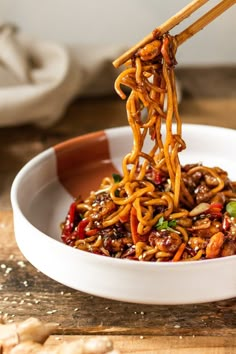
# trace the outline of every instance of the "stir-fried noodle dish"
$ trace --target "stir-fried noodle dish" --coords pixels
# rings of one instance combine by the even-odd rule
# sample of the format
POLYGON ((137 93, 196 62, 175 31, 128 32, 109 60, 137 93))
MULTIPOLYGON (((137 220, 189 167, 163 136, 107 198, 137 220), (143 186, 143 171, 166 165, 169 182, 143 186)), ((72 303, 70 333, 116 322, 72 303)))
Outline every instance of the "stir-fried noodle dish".
POLYGON ((68 245, 92 253, 116 258, 155 262, 203 260, 234 255, 236 254, 236 182, 232 182, 225 171, 218 167, 208 167, 198 162, 182 166, 179 159, 179 153, 186 148, 182 135, 182 126, 178 108, 174 68, 176 64, 175 56, 177 47, 174 37, 166 33, 138 50, 132 58, 125 63, 125 68, 115 81, 115 90, 122 99, 126 99, 127 91, 129 95, 126 101, 127 119, 133 134, 133 145, 130 153, 124 156, 122 164, 122 175, 115 174, 102 180, 99 189, 91 192, 86 200, 77 199, 71 205, 62 226, 62 241, 68 245), (149 153, 143 151, 145 139, 149 134, 153 143, 149 153), (164 140, 161 132, 165 129, 164 140))

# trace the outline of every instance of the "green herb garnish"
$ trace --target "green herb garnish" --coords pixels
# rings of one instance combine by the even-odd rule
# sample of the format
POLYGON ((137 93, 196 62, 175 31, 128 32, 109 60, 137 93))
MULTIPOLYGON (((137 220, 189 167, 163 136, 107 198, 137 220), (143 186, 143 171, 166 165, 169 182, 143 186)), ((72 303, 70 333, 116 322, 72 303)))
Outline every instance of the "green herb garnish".
MULTIPOLYGON (((122 179, 122 177, 118 174, 113 173, 112 175, 114 183, 119 183, 122 179)), ((117 189, 115 192, 115 196, 118 197, 120 196, 120 191, 117 189)))
POLYGON ((236 217, 236 201, 233 201, 229 202, 226 206, 226 210, 230 215, 232 217, 236 217))
POLYGON ((116 189, 114 195, 115 193, 115 197, 118 197, 116 198, 120 197, 120 193, 119 189, 116 189))
POLYGON ((172 220, 168 221, 169 220, 164 220, 164 219, 163 215, 158 221, 158 223, 156 225, 157 230, 170 230, 168 231, 178 232, 174 229, 173 229, 176 225, 176 220, 172 220))
POLYGON ((118 174, 113 173, 112 175, 114 182, 115 183, 119 183, 122 179, 122 177, 118 174))

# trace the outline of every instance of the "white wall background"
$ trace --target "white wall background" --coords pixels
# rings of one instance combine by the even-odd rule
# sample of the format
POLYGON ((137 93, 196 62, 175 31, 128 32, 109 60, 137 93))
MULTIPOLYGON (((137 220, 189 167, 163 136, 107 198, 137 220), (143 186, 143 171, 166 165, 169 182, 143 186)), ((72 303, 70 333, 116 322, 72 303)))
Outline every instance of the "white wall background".
MULTIPOLYGON (((0 0, 0 17, 2 21, 9 21, 15 23, 25 32, 43 39, 52 40, 72 45, 85 44, 113 44, 130 46, 138 41, 167 19, 178 11, 190 1, 188 0, 91 0, 0 0)), ((188 42, 179 49, 178 58, 179 65, 226 64, 236 64, 236 4, 188 42)), ((202 8, 209 9, 219 1, 211 0, 202 8)), ((185 19, 184 27, 197 16, 192 16, 190 21, 185 19)), ((183 26, 179 25, 176 32, 179 32, 183 26)), ((199 17, 203 9, 197 11, 199 17)))

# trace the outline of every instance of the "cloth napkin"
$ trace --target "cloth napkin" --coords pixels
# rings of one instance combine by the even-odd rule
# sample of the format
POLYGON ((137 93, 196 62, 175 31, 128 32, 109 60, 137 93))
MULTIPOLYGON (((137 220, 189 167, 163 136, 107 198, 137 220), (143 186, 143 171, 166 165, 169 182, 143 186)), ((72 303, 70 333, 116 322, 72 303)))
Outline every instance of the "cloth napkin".
POLYGON ((114 92, 113 86, 115 77, 118 75, 117 69, 113 68, 111 62, 126 49, 113 46, 90 46, 80 45, 70 48, 61 44, 57 43, 40 40, 20 32, 14 25, 8 24, 2 24, 0 27, 0 127, 30 123, 46 127, 53 124, 62 117, 69 103, 78 96, 104 95, 114 92))

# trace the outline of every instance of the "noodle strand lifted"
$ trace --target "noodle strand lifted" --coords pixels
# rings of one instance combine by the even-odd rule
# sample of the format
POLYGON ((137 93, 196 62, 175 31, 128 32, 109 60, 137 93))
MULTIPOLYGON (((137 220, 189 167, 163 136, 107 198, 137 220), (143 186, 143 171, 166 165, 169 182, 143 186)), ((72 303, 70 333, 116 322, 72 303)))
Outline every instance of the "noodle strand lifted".
POLYGON ((196 260, 236 254, 236 184, 230 181, 226 172, 217 167, 211 168, 198 163, 184 166, 180 164, 179 153, 186 148, 182 135, 182 124, 178 109, 175 74, 174 69, 177 62, 175 58, 177 46, 174 37, 166 33, 137 51, 131 60, 126 63, 126 68, 115 81, 115 90, 122 99, 127 99, 126 106, 128 122, 133 134, 133 148, 122 160, 122 176, 105 177, 97 191, 91 193, 87 200, 74 202, 71 206, 65 221, 62 225, 62 240, 67 244, 86 251, 113 257, 147 261, 171 261, 196 260), (145 141, 151 141, 150 150, 146 151, 145 141))

